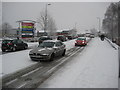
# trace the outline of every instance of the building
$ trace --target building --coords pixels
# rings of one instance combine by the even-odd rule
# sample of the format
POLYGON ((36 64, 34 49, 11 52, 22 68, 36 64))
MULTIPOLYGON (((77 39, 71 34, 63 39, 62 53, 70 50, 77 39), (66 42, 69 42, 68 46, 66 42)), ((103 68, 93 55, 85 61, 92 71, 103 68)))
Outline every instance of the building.
POLYGON ((77 33, 76 29, 65 29, 61 30, 57 30, 56 35, 63 35, 67 37, 68 36, 76 36, 77 34, 77 33))
POLYGON ((37 37, 46 36, 47 36, 47 33, 43 31, 45 30, 40 30, 42 31, 37 31, 37 37))

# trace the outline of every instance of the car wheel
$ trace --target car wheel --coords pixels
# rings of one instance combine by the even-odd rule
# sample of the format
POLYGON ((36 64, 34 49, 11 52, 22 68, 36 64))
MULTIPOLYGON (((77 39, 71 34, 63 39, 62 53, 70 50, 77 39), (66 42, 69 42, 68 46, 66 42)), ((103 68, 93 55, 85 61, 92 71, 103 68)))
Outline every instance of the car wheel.
POLYGON ((16 51, 16 48, 14 47, 13 46, 12 51, 16 51))
POLYGON ((65 55, 66 50, 65 49, 62 55, 62 56, 66 56, 65 55))
POLYGON ((53 61, 54 59, 54 54, 51 54, 50 60, 48 61, 53 61))
POLYGON ((2 52, 5 52, 7 50, 3 49, 2 48, 2 52))
POLYGON ((27 49, 28 47, 29 46, 25 45, 24 49, 27 49))
POLYGON ((119 79, 120 77, 120 70, 119 72, 119 79))

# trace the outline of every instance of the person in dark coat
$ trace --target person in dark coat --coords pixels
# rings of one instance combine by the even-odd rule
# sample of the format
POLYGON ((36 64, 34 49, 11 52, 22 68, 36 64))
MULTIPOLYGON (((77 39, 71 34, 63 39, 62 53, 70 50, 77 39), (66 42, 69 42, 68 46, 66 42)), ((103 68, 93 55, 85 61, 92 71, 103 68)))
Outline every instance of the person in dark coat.
POLYGON ((19 37, 16 38, 19 40, 19 37))
POLYGON ((101 34, 100 37, 103 42, 105 37, 104 35, 105 34, 101 34))

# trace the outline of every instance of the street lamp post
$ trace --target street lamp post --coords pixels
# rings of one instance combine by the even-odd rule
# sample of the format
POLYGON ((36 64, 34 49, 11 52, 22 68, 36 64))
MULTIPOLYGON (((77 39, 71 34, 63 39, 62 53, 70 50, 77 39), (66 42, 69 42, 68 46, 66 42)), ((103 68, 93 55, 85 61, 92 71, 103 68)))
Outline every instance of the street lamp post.
POLYGON ((97 17, 97 18, 99 21, 99 32, 101 32, 101 27, 100 23, 101 21, 100 17, 97 17))
POLYGON ((47 28, 47 6, 52 4, 46 4, 45 15, 45 24, 44 29, 44 33, 48 33, 46 32, 47 28))

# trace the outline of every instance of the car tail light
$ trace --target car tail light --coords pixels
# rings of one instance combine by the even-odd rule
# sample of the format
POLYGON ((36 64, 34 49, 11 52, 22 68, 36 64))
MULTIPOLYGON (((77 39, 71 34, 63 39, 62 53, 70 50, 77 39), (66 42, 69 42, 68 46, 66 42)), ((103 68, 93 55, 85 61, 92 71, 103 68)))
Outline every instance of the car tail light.
POLYGON ((75 41, 78 43, 81 41, 77 40, 75 41))
POLYGON ((78 40, 75 41, 78 42, 78 40))
POLYGON ((12 45, 12 43, 8 43, 7 45, 12 45))
POLYGON ((76 42, 77 44, 77 39, 76 42))

